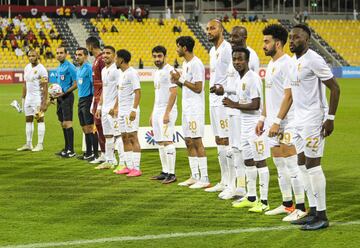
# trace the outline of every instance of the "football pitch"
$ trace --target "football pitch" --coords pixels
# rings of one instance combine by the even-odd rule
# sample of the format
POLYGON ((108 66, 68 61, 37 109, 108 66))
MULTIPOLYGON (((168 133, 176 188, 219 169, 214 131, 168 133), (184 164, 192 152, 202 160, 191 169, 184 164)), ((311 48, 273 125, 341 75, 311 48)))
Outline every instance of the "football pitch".
MULTIPOLYGON (((246 209, 233 209, 230 201, 219 200, 216 194, 180 187, 175 184, 165 185, 149 180, 150 176, 157 174, 161 169, 158 152, 154 150, 143 151, 141 162, 143 176, 136 178, 128 178, 114 174, 110 171, 96 171, 90 164, 75 159, 61 159, 53 154, 63 147, 62 131, 56 117, 54 106, 49 107, 46 117, 45 151, 37 153, 15 151, 25 143, 25 118, 9 106, 12 100, 21 98, 21 85, 0 85, 0 248, 9 247, 23 248, 48 247, 204 247, 328 247, 360 247, 360 241, 360 151, 360 132, 358 127, 360 104, 360 84, 358 79, 339 79, 341 90, 341 99, 335 122, 335 132, 326 140, 325 155, 322 164, 327 180, 327 196, 328 214, 331 225, 328 229, 314 232, 304 232, 281 221, 282 216, 268 216, 248 213, 246 209)), ((153 102, 153 83, 142 83, 141 117, 140 126, 148 126, 153 102)), ((270 174, 269 203, 272 208, 277 207, 281 202, 275 167, 269 159, 270 174)), ((177 149, 176 173, 179 182, 188 178, 189 172, 187 156, 184 149, 177 149)), ((208 159, 210 180, 214 183, 219 182, 219 167, 215 148, 206 149, 208 159)), ((77 100, 74 110, 75 144, 76 152, 80 153, 82 135, 77 116, 77 100)), ((33 145, 37 140, 36 124, 33 145)), ((176 124, 180 124, 180 113, 176 124)))

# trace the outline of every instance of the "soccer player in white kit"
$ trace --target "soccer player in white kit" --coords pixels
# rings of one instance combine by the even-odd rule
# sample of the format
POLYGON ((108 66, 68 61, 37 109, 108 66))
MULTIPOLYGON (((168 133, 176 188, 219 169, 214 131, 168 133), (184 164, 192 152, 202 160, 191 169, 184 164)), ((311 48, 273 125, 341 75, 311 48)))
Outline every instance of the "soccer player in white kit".
POLYGON ((172 83, 170 72, 175 69, 166 62, 166 57, 167 51, 165 47, 161 46, 157 46, 152 49, 152 55, 155 65, 158 69, 154 72, 154 78, 155 98, 153 110, 150 119, 150 124, 153 128, 155 141, 157 141, 162 169, 160 174, 152 177, 151 180, 162 180, 162 184, 168 184, 176 181, 175 171, 176 151, 175 146, 173 143, 173 139, 175 124, 177 116, 177 85, 172 83))
MULTIPOLYGON (((297 153, 293 142, 294 130, 294 111, 292 106, 285 118, 280 123, 279 133, 276 137, 270 138, 269 143, 271 147, 271 152, 273 160, 278 172, 278 180, 283 200, 282 205, 265 213, 267 215, 290 214, 282 219, 284 221, 292 221, 303 217, 307 214, 305 210, 304 197, 304 189, 297 161, 297 153), (294 191, 296 205, 294 210, 292 198, 292 191, 294 191)), ((291 95, 291 91, 289 83, 290 77, 291 67, 295 66, 291 57, 284 52, 283 48, 287 41, 288 37, 288 32, 284 27, 278 24, 272 24, 265 27, 263 31, 264 39, 264 43, 263 48, 266 56, 270 56, 271 58, 266 71, 265 80, 265 104, 261 118, 258 123, 256 131, 259 136, 264 131, 264 123, 271 124, 278 121, 277 118, 283 98, 287 98, 291 95)), ((267 129, 270 127, 265 127, 267 129)))
POLYGON ((141 94, 140 83, 140 79, 137 71, 132 67, 129 64, 131 60, 131 53, 125 49, 117 50, 116 57, 116 66, 121 70, 121 75, 118 84, 118 95, 116 103, 116 107, 118 111, 119 126, 124 146, 124 157, 126 166, 114 173, 119 174, 125 174, 129 177, 137 177, 143 175, 140 169, 141 149, 137 134, 139 126, 140 112, 139 106, 141 94))
POLYGON ((22 96, 23 108, 25 114, 26 120, 26 144, 20 148, 16 149, 19 151, 23 151, 30 150, 36 152, 43 150, 43 143, 45 132, 44 113, 47 109, 48 81, 48 73, 44 66, 39 62, 39 56, 36 50, 31 50, 28 52, 28 56, 30 63, 24 68, 24 76, 25 82, 23 88, 22 96), (34 128, 34 122, 33 124, 34 116, 37 121, 38 125, 38 143, 33 149, 32 143, 32 139, 34 128))
POLYGON ((233 203, 233 207, 239 208, 250 207, 249 211, 260 213, 269 209, 268 201, 269 171, 265 160, 269 157, 270 151, 269 147, 263 135, 259 137, 255 135, 255 128, 261 113, 262 105, 262 83, 261 79, 257 73, 249 69, 248 65, 250 53, 248 49, 241 47, 239 48, 235 47, 232 51, 233 63, 234 67, 241 76, 236 79, 237 83, 236 93, 238 96, 239 101, 233 101, 226 97, 223 100, 223 104, 228 107, 241 110, 240 130, 241 134, 240 140, 243 159, 246 167, 245 171, 247 180, 247 196, 241 201, 233 203), (259 174, 260 201, 257 200, 256 186, 257 174, 259 174))
MULTIPOLYGON (((316 230, 328 227, 329 223, 326 214, 326 180, 321 165, 321 158, 323 154, 325 138, 331 134, 334 128, 334 121, 340 95, 340 89, 329 67, 321 56, 309 48, 309 43, 311 35, 310 29, 302 23, 294 26, 289 35, 290 43, 290 51, 295 54, 293 58, 295 65, 290 74, 290 80, 292 97, 287 101, 283 102, 279 113, 277 117, 281 120, 285 117, 292 103, 294 105, 296 134, 294 138, 299 143, 301 142, 302 146, 298 146, 298 152, 304 152, 299 154, 299 160, 303 160, 305 154, 305 164, 306 168, 300 168, 306 171, 303 181, 306 189, 308 183, 315 198, 316 211, 311 207, 308 215, 300 219, 290 222, 293 224, 302 224, 301 230, 316 230), (326 114, 326 90, 325 86, 330 89, 330 105, 326 114)), ((279 132, 280 124, 274 123, 269 132, 269 136, 275 136, 279 132)))
POLYGON ((105 138, 105 155, 106 161, 94 168, 96 169, 111 169, 115 167, 117 163, 114 154, 115 145, 114 142, 114 136, 115 132, 114 127, 114 118, 116 118, 116 114, 114 109, 117 97, 117 87, 120 75, 115 63, 115 49, 111 46, 105 46, 103 50, 104 54, 103 56, 105 65, 101 73, 103 85, 103 89, 100 101, 97 107, 97 110, 95 116, 97 118, 101 118, 102 125, 105 138))
MULTIPOLYGON (((229 169, 227 162, 226 155, 229 143, 228 132, 228 116, 222 102, 223 97, 210 92, 209 100, 211 124, 213 133, 216 141, 221 174, 221 181, 214 186, 204 191, 211 192, 223 191, 228 185, 229 175, 229 169)), ((226 86, 227 78, 226 70, 231 62, 231 44, 225 40, 223 34, 224 30, 220 20, 213 19, 208 22, 207 27, 207 36, 209 41, 213 43, 213 46, 210 51, 210 81, 209 85, 211 89, 215 85, 221 85, 226 86)))
POLYGON ((207 168, 207 159, 204 146, 203 147, 202 138, 204 134, 205 118, 205 98, 204 94, 205 76, 205 69, 203 64, 199 58, 194 55, 193 50, 195 43, 194 39, 189 36, 182 36, 176 39, 177 48, 177 52, 180 57, 184 57, 185 60, 182 67, 182 75, 178 71, 171 72, 172 81, 182 88, 182 126, 188 153, 190 169, 191 169, 191 177, 187 180, 179 184, 181 186, 189 186, 189 188, 195 189, 206 188, 210 186, 207 168))

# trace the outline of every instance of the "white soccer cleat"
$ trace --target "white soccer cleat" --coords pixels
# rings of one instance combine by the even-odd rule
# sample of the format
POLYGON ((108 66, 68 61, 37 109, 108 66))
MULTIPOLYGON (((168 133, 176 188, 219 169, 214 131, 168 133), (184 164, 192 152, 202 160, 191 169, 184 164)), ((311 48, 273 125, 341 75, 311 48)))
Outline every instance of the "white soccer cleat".
POLYGON ((106 161, 104 154, 100 154, 102 155, 97 158, 91 161, 90 164, 100 164, 106 161))
POLYGON ((178 184, 180 186, 188 187, 198 182, 199 181, 195 179, 191 177, 192 178, 190 178, 185 181, 178 184))
POLYGON ((225 186, 221 183, 217 183, 215 186, 208 188, 205 189, 206 192, 219 192, 224 190, 225 188, 225 186))
POLYGON ((235 191, 231 190, 233 189, 227 188, 225 190, 221 192, 218 196, 220 199, 226 200, 233 199, 235 195, 235 191))
POLYGON ((289 222, 293 221, 298 220, 306 216, 307 214, 307 212, 305 212, 299 209, 295 209, 294 211, 282 219, 282 221, 289 222))
POLYGON ((198 181, 196 183, 190 186, 189 187, 189 188, 194 189, 199 189, 208 188, 210 186, 210 182, 206 182, 198 181))
POLYGON ((33 149, 33 146, 31 145, 26 144, 21 147, 16 150, 18 151, 29 151, 33 149))
POLYGON ((38 152, 43 150, 43 145, 42 144, 38 144, 31 150, 34 152, 38 152))
POLYGON ((108 161, 104 162, 101 164, 95 167, 95 169, 99 170, 114 169, 117 164, 117 162, 115 161, 108 161))
POLYGON ((274 215, 285 214, 289 214, 293 212, 294 211, 294 207, 293 206, 289 207, 285 207, 284 205, 280 205, 280 206, 272 210, 265 212, 265 215, 274 215))

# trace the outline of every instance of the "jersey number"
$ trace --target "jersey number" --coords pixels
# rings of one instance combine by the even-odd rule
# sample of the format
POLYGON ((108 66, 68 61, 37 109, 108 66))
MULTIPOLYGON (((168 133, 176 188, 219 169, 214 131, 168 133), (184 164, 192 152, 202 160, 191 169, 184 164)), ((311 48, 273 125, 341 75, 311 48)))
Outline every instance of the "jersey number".
POLYGON ((263 153, 265 149, 265 145, 263 140, 259 140, 261 141, 255 141, 254 144, 255 142, 255 147, 258 154, 262 154, 263 153))
POLYGON ((313 149, 317 149, 319 144, 319 138, 308 138, 307 137, 306 142, 307 140, 306 147, 313 149))
POLYGON ((189 129, 193 131, 194 131, 198 128, 197 127, 196 121, 189 121, 189 129))
POLYGON ((223 129, 228 128, 228 120, 226 119, 224 120, 220 120, 220 127, 223 129))

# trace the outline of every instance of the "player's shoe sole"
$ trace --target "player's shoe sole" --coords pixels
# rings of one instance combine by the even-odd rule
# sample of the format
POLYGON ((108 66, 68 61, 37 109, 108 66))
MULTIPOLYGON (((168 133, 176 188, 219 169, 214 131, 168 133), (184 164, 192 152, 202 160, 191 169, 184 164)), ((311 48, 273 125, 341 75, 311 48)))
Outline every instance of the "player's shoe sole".
POLYGON ((173 174, 169 174, 162 182, 162 184, 169 184, 175 182, 176 182, 177 179, 175 175, 173 174))
POLYGON ((290 214, 295 210, 294 206, 288 207, 283 206, 285 205, 281 205, 276 208, 272 210, 265 212, 265 215, 270 215, 268 216, 275 215, 286 214, 290 214))
POLYGON ((191 189, 204 189, 210 187, 211 184, 208 182, 203 182, 199 181, 194 184, 188 187, 191 189))
POLYGON ((236 203, 235 202, 232 206, 235 208, 252 208, 256 206, 257 202, 257 201, 252 202, 250 201, 246 198, 246 199, 243 200, 243 201, 236 203))
POLYGON ((34 148, 31 146, 27 145, 23 145, 23 146, 17 149, 17 151, 30 151, 34 148))
POLYGON ((314 221, 308 224, 306 224, 300 227, 300 230, 307 231, 314 231, 322 229, 329 227, 329 221, 327 220, 321 220, 315 219, 314 221))
POLYGON ((42 144, 38 144, 30 151, 35 152, 43 151, 43 145, 42 144))
POLYGON ((305 217, 307 214, 307 212, 305 212, 299 209, 297 209, 295 210, 287 216, 282 219, 282 221, 289 222, 298 220, 305 217))
POLYGON ((197 180, 193 178, 190 178, 185 181, 178 184, 178 186, 188 187, 196 183, 198 180, 197 180))
POLYGON ((225 186, 223 184, 219 183, 218 182, 215 186, 208 188, 205 189, 206 192, 210 192, 210 193, 223 191, 225 188, 225 186))
POLYGON ((159 175, 153 176, 149 179, 151 180, 165 180, 167 178, 168 174, 163 172, 162 171, 159 175))

